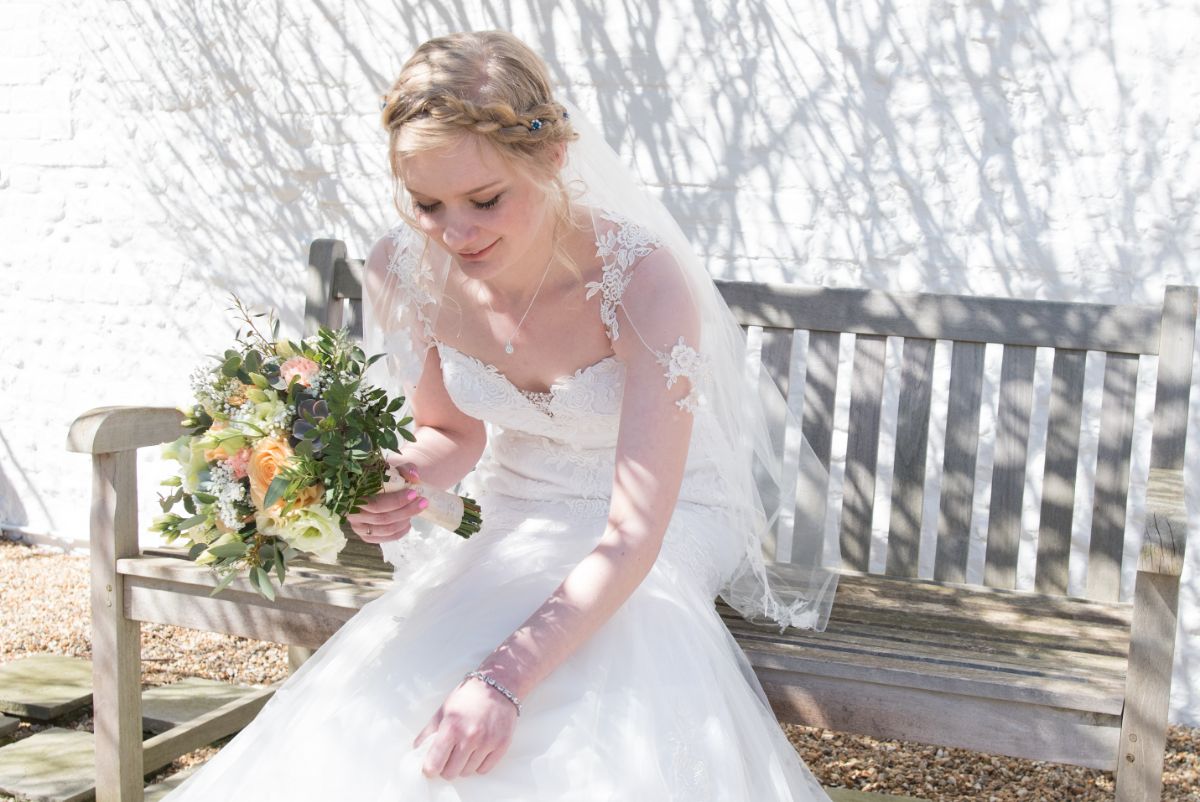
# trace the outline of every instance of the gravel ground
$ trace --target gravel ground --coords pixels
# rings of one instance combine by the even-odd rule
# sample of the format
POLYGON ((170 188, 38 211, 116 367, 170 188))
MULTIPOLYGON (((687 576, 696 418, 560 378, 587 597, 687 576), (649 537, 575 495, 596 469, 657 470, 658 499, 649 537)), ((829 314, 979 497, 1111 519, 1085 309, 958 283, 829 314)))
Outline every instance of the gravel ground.
MULTIPOLYGON (((824 785, 918 797, 936 802, 968 802, 1089 802, 1114 798, 1111 773, 1068 766, 1007 758, 897 741, 885 741, 803 727, 785 726, 789 739, 824 785)), ((90 658, 87 557, 67 556, 58 551, 0 540, 0 609, 4 612, 0 633, 0 664, 28 654, 44 652, 90 658)), ((142 626, 143 688, 193 676, 260 686, 287 678, 286 649, 279 645, 161 625, 142 626)), ((1183 802, 1200 799, 1200 729, 1173 727, 1170 732, 1164 779, 1163 802, 1183 802)), ((152 777, 152 782, 210 757, 226 740, 184 756, 152 777)), ((55 725, 91 730, 91 714, 86 711, 55 725)), ((25 738, 47 726, 23 723, 14 738, 25 738)))

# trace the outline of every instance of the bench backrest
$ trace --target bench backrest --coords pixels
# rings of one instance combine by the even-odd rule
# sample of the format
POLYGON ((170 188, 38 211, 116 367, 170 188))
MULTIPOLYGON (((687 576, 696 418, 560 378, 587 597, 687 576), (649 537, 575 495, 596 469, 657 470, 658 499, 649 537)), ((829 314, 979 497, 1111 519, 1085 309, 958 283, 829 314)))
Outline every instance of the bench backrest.
MULTIPOLYGON (((1163 306, 1089 304, 718 281, 727 302, 760 350, 761 363, 788 399, 806 438, 827 469, 831 466, 838 399, 849 393, 849 423, 836 526, 844 569, 867 572, 874 565, 890 576, 917 578, 922 542, 927 496, 936 504, 936 536, 931 551, 933 580, 966 583, 973 521, 984 519, 973 510, 981 445, 993 453, 983 539, 982 585, 1015 588, 1026 493, 1041 491, 1033 589, 1048 594, 1067 595, 1073 530, 1090 516, 1077 521, 1077 498, 1091 497, 1090 520, 1081 542, 1087 543, 1085 596, 1101 600, 1118 599, 1123 562, 1135 553, 1126 545, 1126 518, 1130 503, 1135 404, 1142 356, 1158 356, 1152 429, 1151 468, 1182 468, 1197 309, 1196 287, 1169 287, 1163 306), (1089 355, 1104 355, 1098 450, 1094 466, 1081 459, 1081 433, 1085 415, 1085 370, 1089 355), (994 402, 985 396, 985 353, 989 344, 1001 350, 993 437, 980 438, 981 413, 994 402), (878 477, 891 471, 890 507, 882 553, 872 548, 878 477), (900 358, 894 432, 885 428, 885 367, 890 347, 900 358), (1029 455, 1035 394, 1047 393, 1044 464, 1029 455), (941 467, 940 483, 926 482, 926 464, 933 434, 945 432, 931 462, 941 467), (935 384, 935 351, 949 352, 949 385, 935 384), (1039 347, 1052 365, 1048 387, 1034 385, 1039 347), (850 377, 839 386, 839 354, 852 338, 850 377), (946 393, 945 405, 935 404, 935 389, 946 393), (880 445, 890 439, 895 444, 881 454, 880 445)), ((362 261, 348 259, 341 241, 317 240, 311 248, 306 327, 349 325, 357 335, 362 261)))

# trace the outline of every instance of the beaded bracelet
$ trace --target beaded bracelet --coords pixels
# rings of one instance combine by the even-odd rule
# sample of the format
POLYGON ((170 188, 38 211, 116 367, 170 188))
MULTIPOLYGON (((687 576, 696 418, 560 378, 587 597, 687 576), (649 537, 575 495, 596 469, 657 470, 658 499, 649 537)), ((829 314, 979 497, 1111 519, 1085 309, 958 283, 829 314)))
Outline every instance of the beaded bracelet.
POLYGON ((522 704, 514 694, 489 675, 476 670, 465 675, 464 680, 472 677, 480 679, 498 691, 511 701, 516 707, 518 716, 521 716, 522 704))

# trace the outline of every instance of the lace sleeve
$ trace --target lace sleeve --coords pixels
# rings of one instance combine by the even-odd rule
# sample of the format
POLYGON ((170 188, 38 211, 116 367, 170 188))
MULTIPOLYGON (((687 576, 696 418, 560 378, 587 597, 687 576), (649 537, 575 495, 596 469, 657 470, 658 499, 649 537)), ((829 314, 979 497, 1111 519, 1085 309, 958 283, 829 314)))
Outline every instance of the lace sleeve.
POLYGON ((626 220, 609 216, 615 226, 598 237, 598 253, 605 261, 601 280, 587 283, 588 298, 601 293, 600 312, 615 350, 628 352, 619 341, 623 333, 631 333, 661 368, 665 389, 672 392, 676 406, 691 413, 697 412, 704 403, 704 390, 711 377, 708 362, 699 349, 700 325, 691 288, 671 253, 647 230, 626 220))
POLYGON ((409 395, 419 379, 432 338, 434 289, 432 271, 423 257, 424 244, 419 236, 405 225, 399 225, 379 239, 370 251, 363 270, 363 349, 368 355, 385 354, 384 358, 372 365, 367 374, 368 381, 395 394, 409 395))

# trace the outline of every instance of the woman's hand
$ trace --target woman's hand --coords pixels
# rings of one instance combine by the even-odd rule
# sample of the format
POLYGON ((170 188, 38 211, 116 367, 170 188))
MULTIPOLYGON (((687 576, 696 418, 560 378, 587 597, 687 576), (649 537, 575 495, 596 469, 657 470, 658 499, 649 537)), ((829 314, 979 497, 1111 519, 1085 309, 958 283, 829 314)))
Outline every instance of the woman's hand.
POLYGON ((439 775, 447 780, 476 773, 485 774, 499 761, 509 747, 517 715, 516 707, 505 697, 482 681, 474 678, 467 678, 453 691, 413 742, 414 750, 427 738, 433 738, 421 770, 428 777, 439 775))
MULTIPOLYGON (((360 511, 346 516, 353 530, 364 542, 379 543, 396 540, 407 534, 411 527, 410 520, 421 513, 429 504, 412 489, 406 488, 398 491, 379 493, 360 506, 360 511)), ((405 480, 412 484, 420 480, 415 466, 410 462, 395 466, 405 480)))

